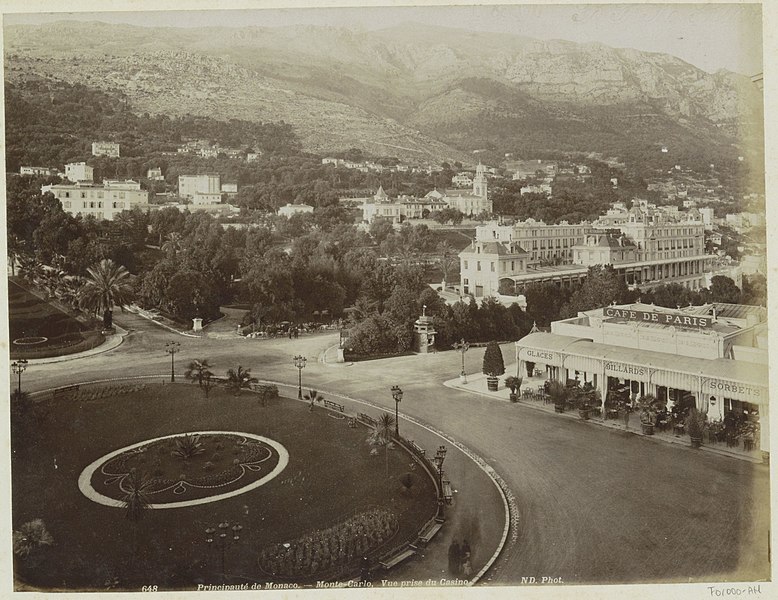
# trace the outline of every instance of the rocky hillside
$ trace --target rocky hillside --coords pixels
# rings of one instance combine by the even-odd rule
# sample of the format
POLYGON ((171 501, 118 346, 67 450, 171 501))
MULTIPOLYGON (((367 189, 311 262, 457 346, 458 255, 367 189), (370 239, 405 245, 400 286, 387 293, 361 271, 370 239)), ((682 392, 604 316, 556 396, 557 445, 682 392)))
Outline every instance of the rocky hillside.
POLYGON ((329 27, 161 29, 94 23, 63 22, 40 26, 9 26, 5 30, 7 79, 47 77, 125 93, 136 110, 152 113, 191 114, 292 123, 307 149, 323 151, 357 146, 379 155, 466 161, 472 150, 485 147, 500 150, 600 150, 617 153, 671 143, 703 152, 712 146, 753 145, 762 119, 761 95, 746 77, 726 72, 709 74, 671 56, 603 46, 408 25, 372 32, 329 27))

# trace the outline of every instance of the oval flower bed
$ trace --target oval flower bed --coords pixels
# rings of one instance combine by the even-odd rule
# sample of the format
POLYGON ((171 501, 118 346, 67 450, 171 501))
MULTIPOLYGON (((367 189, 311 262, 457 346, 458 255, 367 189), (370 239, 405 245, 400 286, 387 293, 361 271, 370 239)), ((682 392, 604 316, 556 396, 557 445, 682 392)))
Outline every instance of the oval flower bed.
POLYGON ((149 479, 149 485, 145 491, 151 504, 161 504, 206 498, 215 494, 223 494, 249 485, 270 473, 279 462, 279 455, 276 449, 261 441, 237 434, 210 433, 172 436, 156 440, 127 450, 109 458, 94 471, 90 480, 92 488, 100 494, 121 501, 128 492, 127 484, 129 474, 134 470, 149 479))

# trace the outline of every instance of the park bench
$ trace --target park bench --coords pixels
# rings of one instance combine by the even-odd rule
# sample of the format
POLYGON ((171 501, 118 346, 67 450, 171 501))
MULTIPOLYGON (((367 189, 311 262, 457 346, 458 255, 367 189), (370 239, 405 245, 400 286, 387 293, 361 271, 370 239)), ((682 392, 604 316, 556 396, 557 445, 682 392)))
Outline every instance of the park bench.
POLYGON ((77 384, 73 385, 59 388, 54 391, 53 396, 54 400, 60 399, 64 397, 68 397, 77 393, 81 386, 77 384))
POLYGON ((376 420, 364 413, 357 413, 357 420, 366 425, 372 427, 376 425, 376 420))
POLYGON ((450 480, 443 480, 442 485, 443 483, 443 496, 445 500, 446 504, 450 505, 453 499, 453 495, 450 480))
POLYGON ((408 442, 407 442, 411 449, 413 451, 420 456, 423 457, 425 456, 425 450, 422 448, 412 440, 408 440, 408 442))
POLYGON ((382 559, 379 563, 383 569, 388 570, 394 567, 416 554, 416 550, 411 547, 407 547, 383 560, 382 559))
POLYGON ((425 545, 427 545, 431 540, 441 529, 443 525, 443 521, 440 521, 436 519, 432 519, 422 531, 419 536, 419 542, 425 545))
POLYGON ((333 410, 337 410, 342 413, 344 412, 344 405, 328 400, 324 400, 325 407, 326 407, 333 410))

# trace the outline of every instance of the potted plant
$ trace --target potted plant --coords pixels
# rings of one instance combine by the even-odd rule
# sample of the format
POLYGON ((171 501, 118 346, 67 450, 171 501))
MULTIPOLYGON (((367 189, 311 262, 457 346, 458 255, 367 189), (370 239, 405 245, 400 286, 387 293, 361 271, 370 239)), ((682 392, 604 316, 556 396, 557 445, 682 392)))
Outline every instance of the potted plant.
POLYGON ((561 382, 553 380, 548 382, 547 381, 546 392, 552 400, 554 404, 555 412, 560 413, 564 413, 569 392, 568 388, 561 382))
POLYGON ((535 367, 535 363, 533 362, 529 362, 529 361, 525 363, 525 366, 528 378, 531 378, 533 375, 535 367))
POLYGON ((519 398, 520 389, 523 381, 522 377, 509 376, 505 378, 505 386, 511 390, 509 397, 511 402, 517 402, 519 398))
POLYGON ((504 360, 501 351, 497 342, 493 341, 487 344, 486 350, 484 355, 482 372, 487 376, 488 391, 497 391, 499 382, 498 376, 505 374, 504 360))
POLYGON ((594 390, 590 390, 574 388, 574 393, 577 393, 577 400, 580 418, 583 420, 587 420, 590 418, 594 402, 594 390))
POLYGON ((692 448, 701 448, 706 416, 699 411, 695 408, 691 408, 685 422, 686 430, 690 437, 692 448))
POLYGON ((648 435, 653 435, 656 421, 658 400, 653 394, 645 394, 638 399, 638 403, 640 410, 640 420, 643 434, 648 435))

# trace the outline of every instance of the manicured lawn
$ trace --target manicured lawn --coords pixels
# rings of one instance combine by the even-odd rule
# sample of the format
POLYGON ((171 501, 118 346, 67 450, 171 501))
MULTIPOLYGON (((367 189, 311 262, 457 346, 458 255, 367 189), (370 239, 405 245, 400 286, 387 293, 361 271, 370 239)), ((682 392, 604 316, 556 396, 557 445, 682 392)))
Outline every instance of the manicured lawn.
POLYGON ((11 343, 10 349, 12 357, 33 358, 66 354, 83 350, 98 344, 103 340, 102 335, 51 304, 42 300, 24 289, 13 281, 8 280, 9 310, 9 333, 10 341, 21 338, 44 337, 48 339, 39 344, 21 346, 11 343))
POLYGON ((115 589, 139 590, 142 585, 158 585, 160 589, 191 589, 199 583, 221 583, 221 552, 209 549, 205 529, 224 521, 242 524, 241 541, 225 550, 226 580, 237 583, 267 580, 257 566, 261 548, 294 540, 307 533, 333 526, 358 513, 375 508, 389 509, 398 517, 399 531, 372 554, 373 558, 415 534, 436 509, 433 483, 416 467, 411 493, 404 492, 398 478, 409 469, 410 457, 398 449, 389 451, 389 479, 385 474, 385 452, 371 457, 366 427, 349 428, 346 421, 318 406, 310 413, 306 404, 281 398, 262 406, 249 391, 236 398, 221 389, 213 389, 208 400, 194 385, 154 385, 132 393, 92 399, 44 401, 12 424, 13 527, 40 517, 55 540, 41 555, 17 564, 17 574, 41 588, 103 589, 118 580, 115 589), (278 476, 256 489, 224 500, 179 508, 147 510, 138 523, 128 520, 123 509, 99 504, 83 496, 76 482, 85 467, 110 452, 157 437, 194 431, 237 431, 263 436, 282 444, 289 453, 289 464, 278 476))

